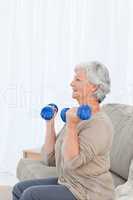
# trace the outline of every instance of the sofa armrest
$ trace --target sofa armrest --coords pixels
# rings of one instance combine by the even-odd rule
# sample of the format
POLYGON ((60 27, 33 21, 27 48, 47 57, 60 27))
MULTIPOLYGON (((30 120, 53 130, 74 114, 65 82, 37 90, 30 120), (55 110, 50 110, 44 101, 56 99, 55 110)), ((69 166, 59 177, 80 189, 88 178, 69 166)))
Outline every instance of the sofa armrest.
POLYGON ((27 158, 33 160, 42 160, 41 152, 41 148, 34 148, 32 149, 27 149, 23 150, 23 158, 27 158))

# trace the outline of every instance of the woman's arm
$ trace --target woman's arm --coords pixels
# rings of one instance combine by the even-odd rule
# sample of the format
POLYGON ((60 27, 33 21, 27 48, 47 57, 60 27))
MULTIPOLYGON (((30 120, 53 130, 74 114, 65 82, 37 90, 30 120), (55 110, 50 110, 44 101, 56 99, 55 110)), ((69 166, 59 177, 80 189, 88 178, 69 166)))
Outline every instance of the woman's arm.
POLYGON ((54 151, 56 139, 56 135, 55 128, 54 120, 51 121, 51 120, 47 121, 46 122, 46 134, 45 138, 44 149, 47 154, 49 154, 54 151))
POLYGON ((102 120, 93 120, 87 127, 83 129, 76 135, 77 131, 74 130, 76 129, 67 129, 67 131, 66 135, 64 139, 64 167, 67 168, 75 170, 77 168, 81 167, 81 166, 86 164, 94 159, 96 156, 105 154, 108 150, 109 150, 112 139, 112 132, 109 127, 108 128, 102 120))
POLYGON ((51 120, 47 121, 46 122, 46 131, 45 142, 43 146, 42 147, 41 152, 43 160, 44 163, 49 166, 55 166, 55 151, 56 135, 55 130, 54 119, 51 120))
POLYGON ((79 138, 77 133, 77 129, 75 125, 66 125, 66 134, 64 138, 63 144, 64 152, 63 150, 64 161, 71 160, 71 159, 79 154, 79 138))

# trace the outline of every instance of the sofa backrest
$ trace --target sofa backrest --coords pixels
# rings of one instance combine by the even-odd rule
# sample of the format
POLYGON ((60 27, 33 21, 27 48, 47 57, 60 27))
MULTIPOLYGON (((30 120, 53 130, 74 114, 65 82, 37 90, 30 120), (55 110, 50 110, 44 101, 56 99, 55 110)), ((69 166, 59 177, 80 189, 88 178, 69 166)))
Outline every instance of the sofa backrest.
POLYGON ((111 120, 113 124, 115 133, 114 132, 114 137, 111 151, 110 158, 110 162, 111 166, 110 170, 115 173, 127 180, 128 179, 128 175, 130 163, 133 157, 133 106, 129 105, 119 104, 112 103, 110 104, 104 104, 102 107, 103 111, 104 110, 111 120))

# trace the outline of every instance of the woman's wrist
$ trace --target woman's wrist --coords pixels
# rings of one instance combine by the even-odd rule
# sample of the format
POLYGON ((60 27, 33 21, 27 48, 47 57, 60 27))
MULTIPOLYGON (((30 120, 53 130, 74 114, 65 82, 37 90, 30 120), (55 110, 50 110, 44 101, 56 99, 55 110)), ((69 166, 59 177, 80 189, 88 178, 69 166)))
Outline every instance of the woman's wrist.
POLYGON ((47 120, 46 123, 46 128, 50 128, 54 129, 55 128, 55 124, 54 120, 47 120))
POLYGON ((53 117, 52 119, 48 120, 45 120, 46 124, 54 124, 55 121, 53 117))
POLYGON ((67 130, 68 129, 74 130, 73 129, 75 130, 77 126, 77 124, 71 123, 67 123, 66 126, 67 130))

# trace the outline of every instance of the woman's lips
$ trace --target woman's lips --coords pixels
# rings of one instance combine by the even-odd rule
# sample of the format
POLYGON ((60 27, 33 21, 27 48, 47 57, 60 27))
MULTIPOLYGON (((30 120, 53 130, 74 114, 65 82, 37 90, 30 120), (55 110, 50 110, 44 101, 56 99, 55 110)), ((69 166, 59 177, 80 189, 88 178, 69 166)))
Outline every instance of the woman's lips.
POLYGON ((76 92, 78 90, 74 89, 73 88, 73 92, 76 92))

